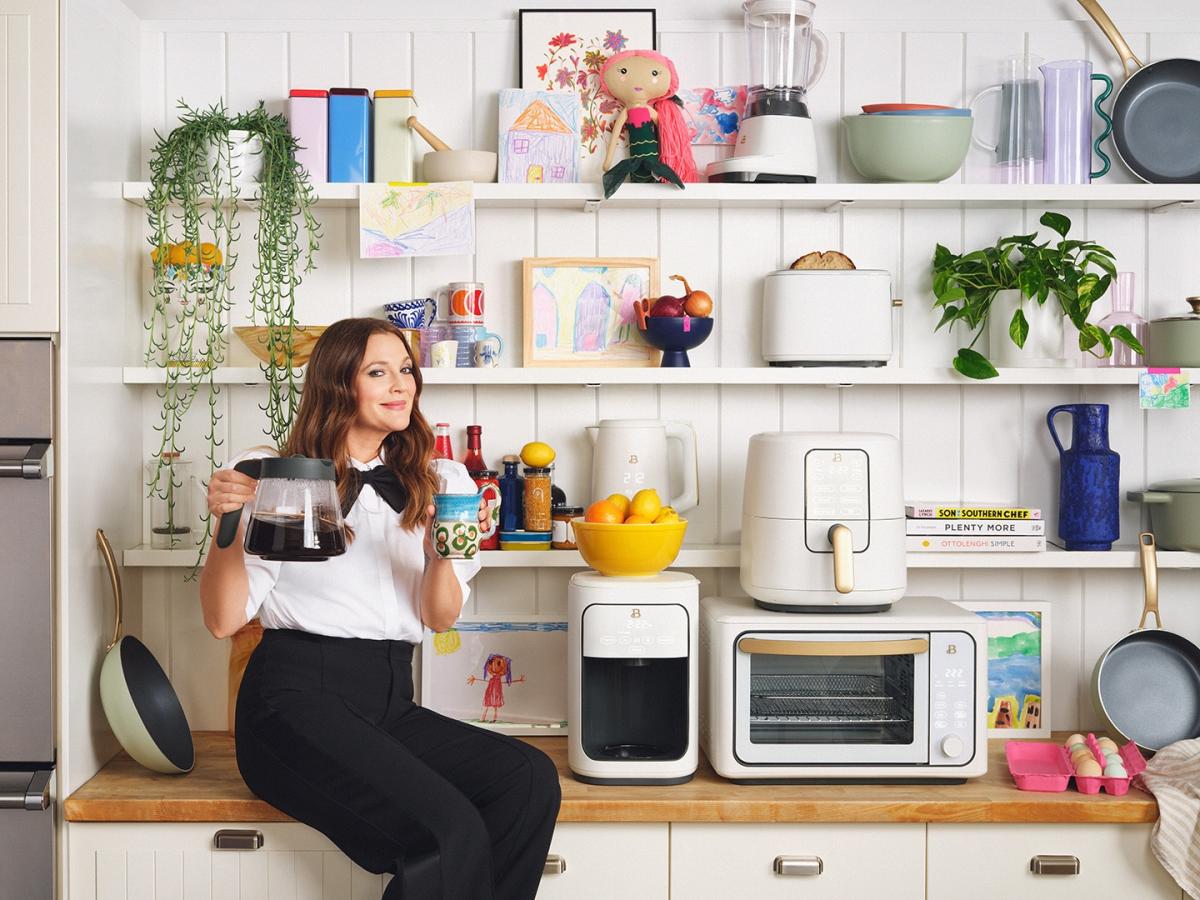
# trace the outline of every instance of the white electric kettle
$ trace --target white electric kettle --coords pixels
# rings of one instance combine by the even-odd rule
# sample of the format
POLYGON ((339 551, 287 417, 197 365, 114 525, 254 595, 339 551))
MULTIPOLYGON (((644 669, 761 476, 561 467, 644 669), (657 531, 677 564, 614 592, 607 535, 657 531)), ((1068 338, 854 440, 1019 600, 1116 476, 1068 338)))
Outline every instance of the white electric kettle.
POLYGON ((681 512, 698 506, 698 469, 697 444, 694 430, 690 424, 649 419, 608 419, 586 428, 594 447, 592 489, 591 493, 593 502, 619 492, 631 498, 639 489, 654 488, 664 499, 670 493, 668 440, 677 440, 681 443, 683 457, 682 472, 683 489, 681 494, 670 498, 669 505, 681 512))

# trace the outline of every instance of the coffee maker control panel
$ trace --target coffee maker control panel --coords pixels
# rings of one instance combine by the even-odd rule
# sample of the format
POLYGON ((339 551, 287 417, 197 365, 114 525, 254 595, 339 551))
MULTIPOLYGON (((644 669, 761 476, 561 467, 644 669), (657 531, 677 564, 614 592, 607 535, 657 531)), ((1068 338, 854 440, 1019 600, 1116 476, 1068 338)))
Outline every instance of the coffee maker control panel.
POLYGON ((581 620, 583 657, 608 658, 680 658, 689 656, 689 626, 687 609, 677 604, 656 604, 638 605, 594 604, 585 609, 581 620))

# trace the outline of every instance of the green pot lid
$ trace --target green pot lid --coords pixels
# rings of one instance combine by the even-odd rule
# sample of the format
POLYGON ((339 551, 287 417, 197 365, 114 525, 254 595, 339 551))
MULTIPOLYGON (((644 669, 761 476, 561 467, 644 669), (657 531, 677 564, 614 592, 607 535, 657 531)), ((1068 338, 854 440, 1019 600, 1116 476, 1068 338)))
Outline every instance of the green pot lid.
POLYGON ((1190 479, 1181 479, 1157 483, 1153 485, 1148 489, 1149 491, 1169 493, 1200 493, 1200 478, 1192 478, 1190 479))
POLYGON ((1200 321, 1200 297, 1188 297, 1187 300, 1192 309, 1191 313, 1174 316, 1164 317, 1152 320, 1155 323, 1161 322, 1184 321, 1200 321))

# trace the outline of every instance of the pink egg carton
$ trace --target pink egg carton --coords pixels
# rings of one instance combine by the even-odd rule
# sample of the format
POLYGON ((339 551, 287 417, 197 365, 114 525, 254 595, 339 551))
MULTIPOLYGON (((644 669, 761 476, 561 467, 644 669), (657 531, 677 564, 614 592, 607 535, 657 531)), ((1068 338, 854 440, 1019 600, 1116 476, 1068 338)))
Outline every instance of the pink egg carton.
MULTIPOLYGON (((1029 791, 1060 792, 1067 789, 1070 779, 1074 777, 1076 789, 1084 794, 1096 794, 1103 788, 1109 795, 1120 796, 1126 794, 1134 777, 1146 768, 1146 761, 1134 743, 1130 742, 1117 748, 1128 776, 1080 776, 1075 773, 1068 748, 1058 743, 1052 743, 1009 740, 1005 747, 1007 764, 1018 789, 1029 791)), ((1088 733, 1084 741, 1097 763, 1104 769, 1104 755, 1094 734, 1088 733)))

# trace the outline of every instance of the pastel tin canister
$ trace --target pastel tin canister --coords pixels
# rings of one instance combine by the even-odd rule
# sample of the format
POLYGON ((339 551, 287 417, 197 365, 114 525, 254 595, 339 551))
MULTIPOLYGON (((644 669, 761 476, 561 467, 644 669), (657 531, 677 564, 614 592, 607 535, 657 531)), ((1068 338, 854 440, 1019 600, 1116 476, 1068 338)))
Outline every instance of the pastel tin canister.
POLYGON ((297 162, 307 171, 312 182, 323 182, 328 180, 327 160, 328 142, 328 91, 321 89, 292 89, 289 93, 289 109, 288 114, 290 130, 298 145, 295 155, 297 162))
POLYGON ((417 113, 417 104, 412 90, 376 90, 374 94, 374 130, 373 135, 374 149, 373 180, 377 182, 415 182, 415 166, 413 134, 407 123, 408 118, 417 113))
POLYGON ((359 88, 333 88, 329 90, 328 107, 328 178, 329 182, 362 183, 371 181, 371 101, 367 90, 359 88))

